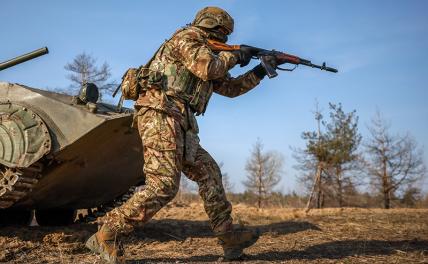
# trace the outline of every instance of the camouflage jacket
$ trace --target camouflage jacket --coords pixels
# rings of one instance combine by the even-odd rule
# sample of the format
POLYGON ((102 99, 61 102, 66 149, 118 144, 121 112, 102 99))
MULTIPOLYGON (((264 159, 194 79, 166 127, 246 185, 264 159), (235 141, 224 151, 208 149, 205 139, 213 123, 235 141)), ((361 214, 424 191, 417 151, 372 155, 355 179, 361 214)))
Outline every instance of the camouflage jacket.
POLYGON ((227 52, 213 53, 207 45, 208 33, 200 28, 190 26, 178 31, 168 40, 163 44, 155 55, 149 67, 148 82, 147 88, 143 90, 136 102, 136 108, 153 108, 165 111, 172 114, 179 112, 187 115, 189 107, 192 117, 194 112, 197 115, 205 112, 208 102, 213 92, 229 97, 236 97, 250 90, 260 83, 260 79, 251 71, 234 78, 227 72, 236 65, 237 59, 234 54, 227 52))

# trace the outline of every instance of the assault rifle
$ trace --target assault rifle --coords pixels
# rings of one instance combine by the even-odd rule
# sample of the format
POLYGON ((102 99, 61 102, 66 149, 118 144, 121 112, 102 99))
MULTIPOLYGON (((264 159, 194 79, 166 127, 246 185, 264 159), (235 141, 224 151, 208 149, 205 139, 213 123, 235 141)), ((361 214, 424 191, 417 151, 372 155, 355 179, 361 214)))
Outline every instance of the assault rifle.
POLYGON ((228 45, 224 43, 213 40, 208 40, 208 45, 212 51, 216 52, 223 51, 237 51, 241 49, 241 47, 250 50, 251 54, 254 59, 259 59, 262 65, 266 71, 269 78, 277 77, 278 73, 277 74, 276 69, 284 71, 292 71, 300 64, 314 68, 331 72, 336 73, 339 71, 335 68, 327 67, 325 62, 321 65, 312 64, 310 60, 302 59, 297 56, 273 50, 272 51, 250 46, 246 45, 228 45), (277 60, 283 62, 296 65, 290 69, 282 68, 278 67, 276 62, 277 60))

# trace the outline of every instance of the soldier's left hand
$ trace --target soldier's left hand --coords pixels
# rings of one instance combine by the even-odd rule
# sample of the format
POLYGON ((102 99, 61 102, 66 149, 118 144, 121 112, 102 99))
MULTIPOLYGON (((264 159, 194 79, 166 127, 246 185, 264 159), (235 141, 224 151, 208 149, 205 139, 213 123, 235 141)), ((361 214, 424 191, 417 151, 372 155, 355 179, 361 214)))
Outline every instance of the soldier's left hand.
POLYGON ((252 49, 249 48, 244 45, 241 45, 240 49, 232 52, 237 56, 238 60, 237 64, 240 64, 240 67, 244 67, 244 66, 248 65, 251 60, 253 55, 252 53, 253 53, 252 49))

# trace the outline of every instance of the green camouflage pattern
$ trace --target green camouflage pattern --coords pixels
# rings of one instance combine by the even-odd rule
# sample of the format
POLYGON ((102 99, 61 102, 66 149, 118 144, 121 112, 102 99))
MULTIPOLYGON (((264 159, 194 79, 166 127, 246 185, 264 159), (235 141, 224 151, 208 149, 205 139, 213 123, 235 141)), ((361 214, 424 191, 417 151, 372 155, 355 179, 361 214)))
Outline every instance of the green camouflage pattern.
POLYGON ((170 40, 166 41, 158 51, 149 67, 150 72, 147 80, 148 84, 139 96, 135 106, 138 111, 135 118, 144 148, 144 171, 146 178, 146 186, 137 192, 122 206, 114 209, 99 221, 115 232, 124 233, 131 232, 136 224, 148 221, 164 206, 175 197, 179 187, 181 172, 198 184, 200 194, 203 200, 205 209, 210 219, 212 227, 215 232, 223 232, 229 229, 232 223, 231 212, 232 208, 226 197, 222 182, 221 172, 215 160, 199 145, 198 128, 195 115, 203 113, 213 92, 229 97, 236 97, 252 89, 259 84, 260 79, 251 71, 235 78, 231 77, 227 72, 237 63, 237 58, 233 53, 227 52, 213 53, 206 43, 209 34, 198 27, 190 26, 176 32, 170 40))
POLYGON ((120 233, 130 233, 136 224, 148 221, 154 214, 175 197, 179 187, 181 171, 190 179, 196 182, 199 187, 199 192, 204 202, 205 208, 214 230, 225 223, 233 221, 230 216, 232 208, 226 197, 223 189, 220 169, 212 157, 196 141, 194 162, 188 162, 183 158, 184 146, 184 132, 182 128, 181 121, 163 112, 154 109, 146 108, 138 114, 138 127, 141 138, 144 143, 144 170, 146 177, 146 184, 143 189, 137 192, 122 206, 114 209, 99 221, 104 224, 111 230, 120 233))
POLYGON ((167 95, 172 100, 178 100, 190 105, 193 110, 196 114, 204 113, 209 100, 213 92, 229 97, 234 97, 250 90, 256 86, 261 80, 251 71, 236 78, 231 77, 228 72, 237 63, 237 58, 232 52, 221 52, 215 55, 208 46, 206 42, 210 34, 198 27, 190 26, 175 33, 173 37, 162 45, 155 57, 150 65, 150 69, 148 90, 154 89, 161 91, 161 94, 157 94, 158 98, 153 100, 147 98, 147 93, 142 93, 136 103, 137 106, 143 106, 160 109, 168 111, 169 107, 162 96, 167 95))

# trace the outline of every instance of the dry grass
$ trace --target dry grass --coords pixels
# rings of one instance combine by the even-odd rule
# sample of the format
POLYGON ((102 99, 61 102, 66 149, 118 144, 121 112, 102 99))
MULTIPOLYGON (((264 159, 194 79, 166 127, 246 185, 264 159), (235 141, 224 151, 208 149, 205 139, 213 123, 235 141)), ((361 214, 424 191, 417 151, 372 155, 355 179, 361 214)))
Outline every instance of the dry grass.
MULTIPOLYGON (((245 262, 252 263, 389 263, 428 263, 428 209, 394 209, 390 210, 374 209, 357 209, 353 208, 312 210, 306 215, 302 209, 278 209, 272 208, 260 210, 243 205, 234 205, 234 217, 237 223, 260 229, 262 236, 257 243, 246 251, 245 262)), ((128 263, 215 263, 222 252, 211 232, 203 208, 200 204, 195 203, 188 205, 173 205, 161 210, 154 220, 142 228, 138 228, 134 234, 124 239, 128 263)), ((84 249, 84 241, 91 233, 96 231, 96 225, 81 224, 67 227, 9 227, 0 229, 0 262, 15 263, 101 263, 100 259, 84 249)))

